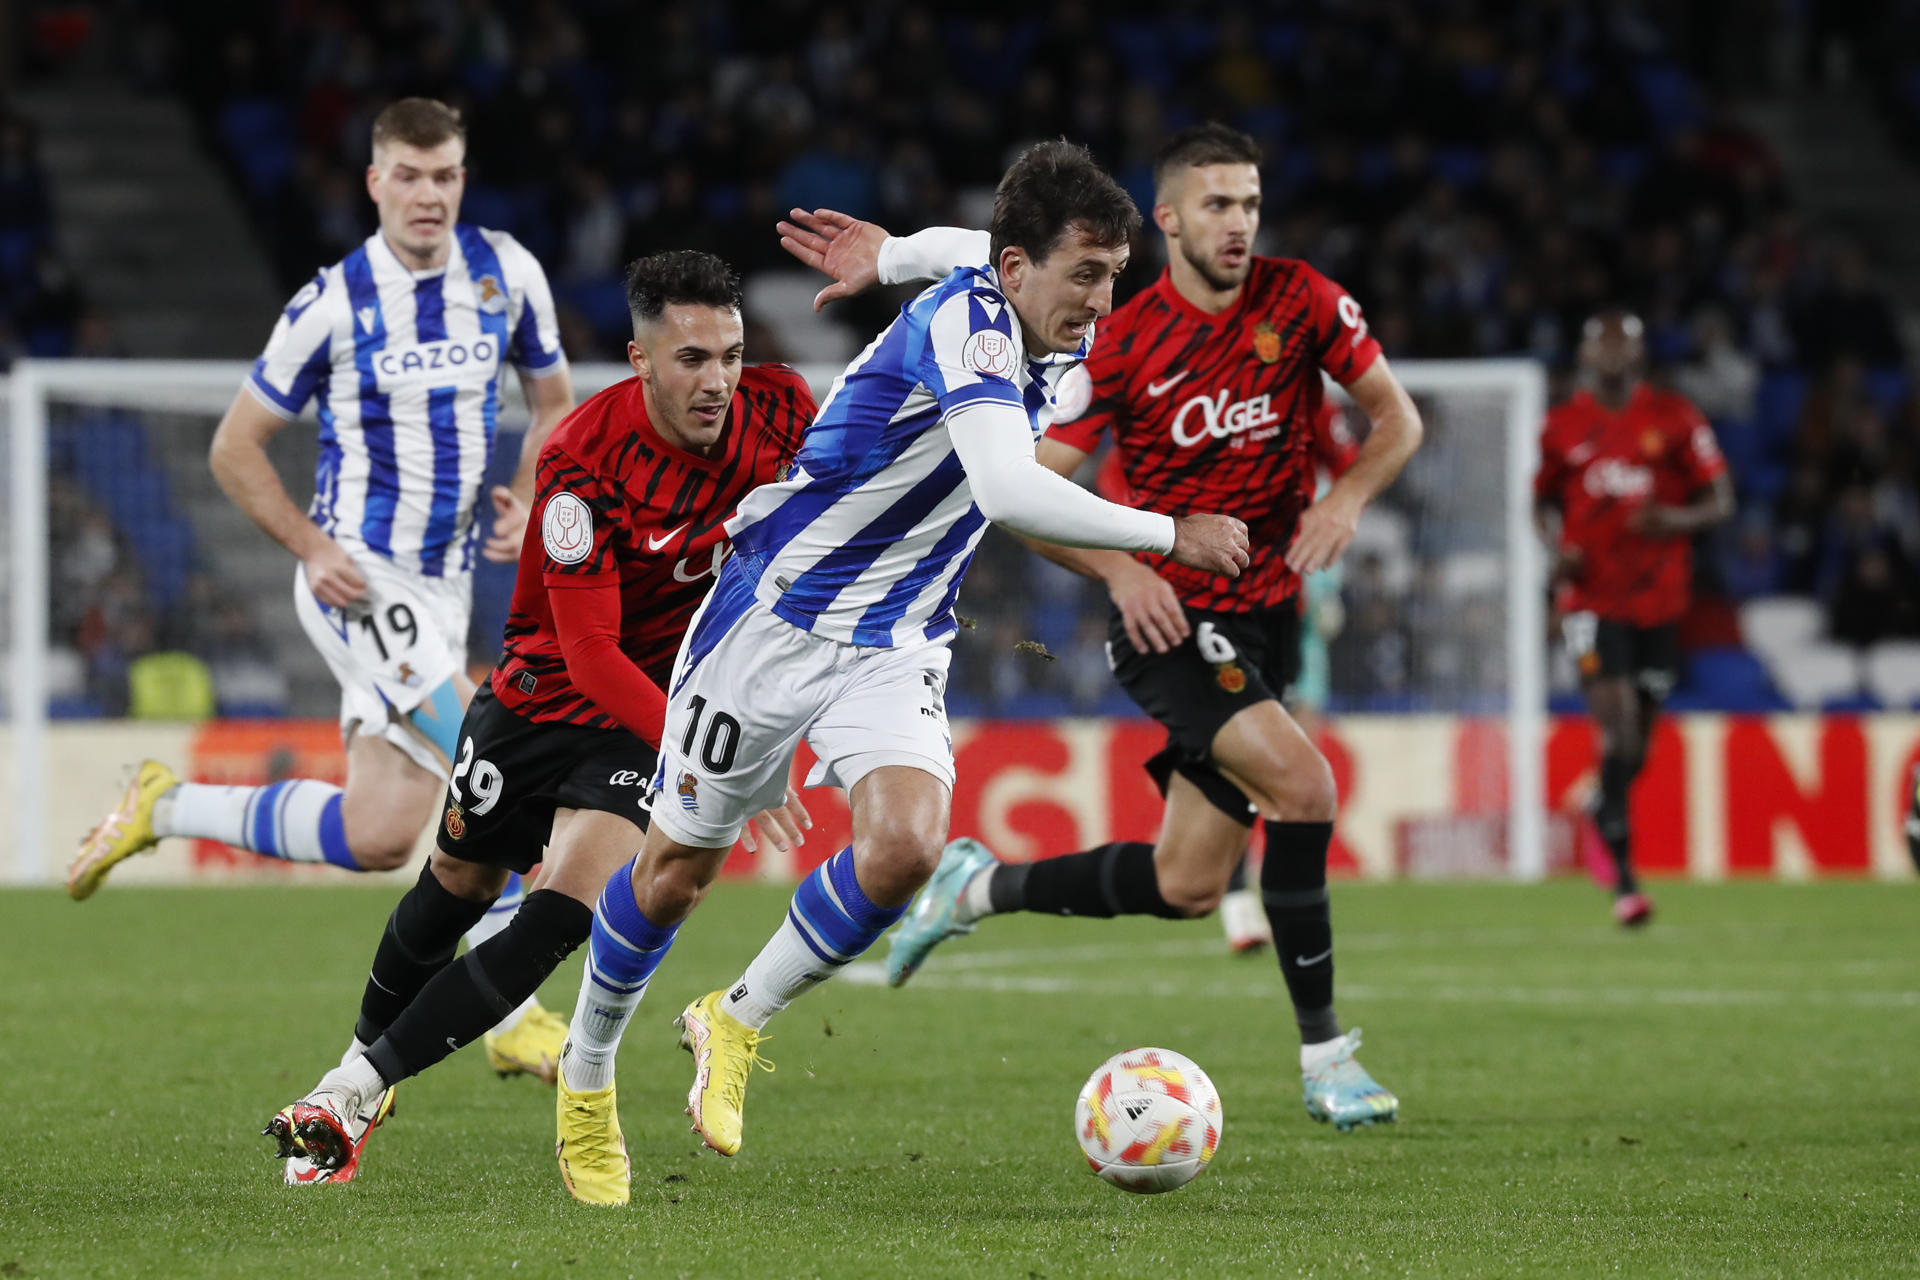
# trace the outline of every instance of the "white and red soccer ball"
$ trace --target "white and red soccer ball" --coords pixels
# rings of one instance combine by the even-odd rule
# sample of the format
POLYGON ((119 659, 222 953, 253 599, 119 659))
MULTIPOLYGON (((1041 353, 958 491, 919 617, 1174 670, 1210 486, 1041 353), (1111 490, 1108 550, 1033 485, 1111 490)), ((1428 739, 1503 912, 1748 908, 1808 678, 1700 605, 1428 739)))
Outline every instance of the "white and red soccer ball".
POLYGON ((1117 1054, 1097 1068, 1080 1092, 1075 1109, 1075 1133, 1094 1173, 1117 1188, 1144 1194, 1162 1193, 1183 1186, 1204 1171, 1217 1149, 1223 1124, 1220 1096, 1206 1073, 1187 1057, 1165 1049, 1139 1048, 1117 1054))

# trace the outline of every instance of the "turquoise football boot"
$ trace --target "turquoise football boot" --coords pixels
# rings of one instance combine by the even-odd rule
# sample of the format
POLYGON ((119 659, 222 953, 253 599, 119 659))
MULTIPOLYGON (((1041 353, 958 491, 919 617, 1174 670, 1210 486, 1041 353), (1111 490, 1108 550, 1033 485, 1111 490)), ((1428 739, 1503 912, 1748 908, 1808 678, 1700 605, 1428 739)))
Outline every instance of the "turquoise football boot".
POLYGON ((947 844, 935 872, 900 925, 890 936, 890 950, 887 962, 887 979, 889 986, 900 987, 917 971, 935 945, 947 938, 973 932, 974 923, 957 918, 961 895, 973 877, 997 862, 990 850, 977 840, 962 837, 947 844))
POLYGON ((1340 1047, 1333 1057, 1311 1072, 1303 1072, 1303 1098, 1308 1114, 1318 1121, 1332 1123, 1338 1131, 1347 1132, 1358 1126, 1392 1122, 1397 1116, 1398 1098, 1382 1087, 1357 1061, 1354 1055, 1361 1042, 1361 1029, 1355 1028, 1340 1039, 1340 1047))

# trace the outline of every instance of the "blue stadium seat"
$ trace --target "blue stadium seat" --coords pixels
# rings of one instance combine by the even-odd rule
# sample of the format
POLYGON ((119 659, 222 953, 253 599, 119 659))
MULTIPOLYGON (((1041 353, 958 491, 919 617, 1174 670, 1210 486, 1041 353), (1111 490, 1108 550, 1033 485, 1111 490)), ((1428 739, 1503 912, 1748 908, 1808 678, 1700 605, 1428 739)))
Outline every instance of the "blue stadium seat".
POLYGON ((1675 710, 1760 711, 1786 709, 1787 704, 1775 688, 1763 662, 1755 655, 1743 648, 1729 646, 1701 649, 1689 655, 1684 678, 1668 704, 1675 710))
POLYGON ((1911 392, 1911 379, 1903 367, 1896 365, 1878 367, 1868 370, 1864 377, 1866 389, 1883 415, 1892 415, 1911 392))
POLYGON ((1791 440, 1796 430, 1798 417, 1808 389, 1808 379, 1805 374, 1792 371, 1772 371, 1762 377, 1757 394, 1758 424, 1765 439, 1774 447, 1783 447, 1791 440))
POLYGON ((1460 188, 1472 186, 1480 180, 1486 169, 1487 157, 1482 149, 1474 147, 1450 146, 1434 148, 1432 155, 1432 169, 1436 176, 1460 188))

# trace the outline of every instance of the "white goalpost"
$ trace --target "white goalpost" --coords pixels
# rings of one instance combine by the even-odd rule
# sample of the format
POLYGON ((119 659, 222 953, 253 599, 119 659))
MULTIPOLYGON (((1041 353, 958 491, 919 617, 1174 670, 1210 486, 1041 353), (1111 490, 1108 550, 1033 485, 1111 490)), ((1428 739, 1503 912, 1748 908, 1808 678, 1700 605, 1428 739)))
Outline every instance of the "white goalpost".
MULTIPOLYGON (((1504 727, 1506 870, 1518 879, 1538 879, 1547 871, 1544 759, 1546 708, 1543 563, 1531 524, 1531 486, 1546 395, 1546 373, 1536 361, 1516 360, 1401 362, 1394 371, 1422 408, 1430 429, 1427 442, 1402 479, 1365 518, 1347 569, 1351 585, 1358 557, 1363 575, 1402 593, 1398 635, 1377 640, 1380 655, 1411 650, 1398 677, 1363 653, 1354 657, 1343 689, 1336 657, 1335 700, 1382 720, 1396 714, 1472 715, 1504 727), (1439 583, 1439 594, 1419 597, 1414 579, 1439 583)), ((69 820, 56 800, 68 785, 49 746, 54 567, 72 530, 49 528, 50 459, 65 417, 83 409, 110 409, 144 420, 148 450, 177 475, 204 466, 204 439, 248 374, 247 361, 28 360, 0 377, 7 480, 1 488, 7 581, 0 597, 9 652, 4 793, 8 808, 0 882, 44 883, 54 859, 48 842, 80 834, 51 828, 50 815, 69 820)), ((575 388, 582 397, 628 375, 624 364, 575 365, 575 388)), ((514 379, 505 379, 502 429, 514 429, 526 420, 514 379)), ((801 370, 822 394, 839 369, 810 365, 801 370)), ((288 471, 289 489, 299 499, 312 481, 288 471)), ((197 507, 184 513, 190 525, 207 518, 197 507)))

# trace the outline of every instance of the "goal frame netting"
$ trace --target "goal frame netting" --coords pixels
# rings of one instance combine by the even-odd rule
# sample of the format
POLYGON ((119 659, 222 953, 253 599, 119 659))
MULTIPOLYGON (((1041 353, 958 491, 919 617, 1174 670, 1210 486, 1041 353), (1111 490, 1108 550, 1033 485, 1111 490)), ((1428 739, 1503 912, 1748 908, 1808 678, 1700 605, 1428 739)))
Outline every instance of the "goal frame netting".
MULTIPOLYGON (((3 377, 9 474, 5 518, 10 572, 5 590, 9 636, 11 777, 8 829, 13 881, 37 883, 46 876, 46 789, 57 782, 47 776, 49 650, 48 406, 55 402, 221 414, 251 369, 245 361, 77 360, 25 359, 3 377)), ((1396 362, 1394 373, 1413 396, 1494 393, 1504 404, 1498 440, 1489 440, 1488 464, 1503 467, 1506 647, 1510 669, 1507 688, 1508 866, 1513 877, 1532 881, 1546 874, 1545 776, 1546 674, 1543 559, 1532 525, 1532 482, 1547 391, 1545 367, 1528 359, 1396 362)), ((583 396, 629 375, 625 365, 590 363, 573 366, 576 393, 583 396)), ((823 392, 840 370, 834 366, 804 366, 800 371, 823 392)), ((515 379, 504 379, 503 415, 524 415, 515 379)))

